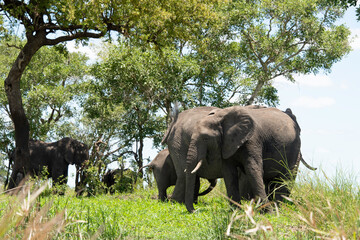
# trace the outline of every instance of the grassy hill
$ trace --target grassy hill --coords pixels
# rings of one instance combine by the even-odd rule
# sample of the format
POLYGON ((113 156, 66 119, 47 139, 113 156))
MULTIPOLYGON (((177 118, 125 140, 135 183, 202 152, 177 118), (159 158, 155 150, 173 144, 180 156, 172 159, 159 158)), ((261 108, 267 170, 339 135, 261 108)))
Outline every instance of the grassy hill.
POLYGON ((270 212, 262 214, 253 202, 243 202, 240 208, 232 208, 224 196, 225 190, 223 184, 219 184, 209 195, 200 198, 196 207, 197 211, 192 214, 187 213, 185 206, 171 202, 161 203, 156 199, 157 189, 138 189, 132 194, 119 194, 77 198, 70 193, 64 196, 53 195, 49 189, 39 189, 33 185, 32 190, 26 189, 17 196, 0 195, 0 239, 144 239, 312 239, 316 238, 325 239, 360 239, 360 197, 359 188, 354 179, 343 174, 331 179, 323 175, 300 175, 294 187, 291 198, 285 203, 273 204, 270 212))

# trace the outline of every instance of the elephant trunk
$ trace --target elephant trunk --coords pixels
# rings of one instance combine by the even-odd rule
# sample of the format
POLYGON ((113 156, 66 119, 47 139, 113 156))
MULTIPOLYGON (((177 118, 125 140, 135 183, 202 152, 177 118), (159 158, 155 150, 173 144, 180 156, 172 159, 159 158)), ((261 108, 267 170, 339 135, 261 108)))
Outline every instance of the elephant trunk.
POLYGON ((217 180, 218 179, 208 179, 208 180, 210 184, 210 185, 207 189, 202 192, 198 194, 198 196, 202 196, 207 194, 212 191, 212 189, 216 186, 217 180))
POLYGON ((201 162, 205 159, 206 155, 206 149, 198 147, 196 143, 193 139, 190 143, 187 155, 186 168, 186 180, 185 199, 185 203, 186 207, 189 212, 194 212, 193 201, 194 203, 194 194, 196 179, 196 172, 201 165, 201 162), (204 149, 201 152, 200 149, 204 149))

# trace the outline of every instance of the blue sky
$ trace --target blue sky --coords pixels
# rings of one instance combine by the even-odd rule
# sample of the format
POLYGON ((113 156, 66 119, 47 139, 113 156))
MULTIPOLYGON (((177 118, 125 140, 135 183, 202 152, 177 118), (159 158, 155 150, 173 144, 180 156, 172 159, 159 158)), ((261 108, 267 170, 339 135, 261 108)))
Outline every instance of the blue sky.
MULTIPOLYGON (((327 74, 308 75, 304 75, 296 77, 296 83, 285 82, 282 78, 274 82, 279 92, 280 104, 277 108, 284 109, 290 107, 296 116, 302 130, 301 134, 302 144, 302 151, 304 159, 313 165, 319 167, 330 177, 334 177, 337 170, 341 171, 347 175, 359 176, 360 170, 360 158, 358 154, 360 147, 360 99, 360 39, 356 35, 360 35, 360 22, 356 22, 355 8, 350 8, 346 13, 345 17, 341 21, 351 29, 353 40, 351 44, 353 49, 347 56, 333 66, 331 73, 327 74)), ((360 184, 360 177, 356 180, 360 184)))
MULTIPOLYGON (((279 109, 284 110, 289 107, 297 117, 298 122, 302 130, 301 134, 302 144, 302 153, 305 160, 315 167, 318 167, 317 173, 322 175, 321 171, 325 172, 327 176, 331 178, 335 177, 337 171, 342 171, 345 175, 359 176, 360 170, 360 158, 357 154, 360 147, 360 91, 360 22, 356 22, 355 8, 350 8, 340 22, 345 24, 351 29, 353 41, 352 46, 353 50, 344 58, 333 66, 331 73, 327 74, 307 75, 303 75, 295 77, 297 83, 292 83, 283 79, 277 79, 274 84, 277 88, 280 99, 279 109)), ((156 155, 158 151, 152 148, 152 141, 146 141, 145 158, 153 159, 156 155)), ((96 58, 96 52, 92 51, 87 48, 80 47, 77 51, 85 52, 92 59, 96 58)), ((304 166, 301 166, 299 170, 305 174, 308 174, 304 166)), ((69 178, 69 185, 73 186, 74 178, 69 178)), ((75 172, 72 165, 69 171, 70 175, 75 172)), ((70 49, 75 50, 72 44, 70 44, 70 49)), ((356 181, 360 184, 360 176, 356 181)), ((311 178, 313 173, 309 173, 311 178)))

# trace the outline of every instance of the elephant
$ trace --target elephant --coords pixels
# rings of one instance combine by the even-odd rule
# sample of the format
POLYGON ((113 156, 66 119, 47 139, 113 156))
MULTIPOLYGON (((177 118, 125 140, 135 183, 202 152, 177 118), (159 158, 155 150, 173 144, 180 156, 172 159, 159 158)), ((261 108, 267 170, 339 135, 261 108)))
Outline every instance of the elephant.
POLYGON ((176 115, 162 141, 167 144, 177 175, 177 180, 173 194, 173 199, 181 203, 185 202, 186 207, 189 212, 193 212, 194 189, 197 176, 209 179, 224 178, 227 194, 229 198, 236 202, 240 202, 241 198, 257 197, 267 202, 267 194, 276 189, 275 200, 282 200, 282 194, 288 195, 290 191, 286 186, 275 186, 270 183, 290 178, 290 172, 296 171, 300 160, 300 128, 295 117, 289 108, 284 112, 274 108, 233 106, 223 109, 212 107, 200 107, 184 111, 176 115))
MULTIPOLYGON (((37 140, 30 140, 29 144, 31 167, 31 175, 41 175, 46 166, 48 173, 48 177, 51 177, 54 183, 63 185, 66 184, 68 175, 68 165, 71 164, 81 165, 84 161, 89 159, 89 150, 87 145, 77 140, 67 137, 65 137, 58 141, 49 143, 37 140)), ((10 179, 9 185, 9 189, 13 188, 15 184, 11 179, 17 179, 15 176, 10 179)), ((15 152, 13 152, 10 161, 14 158, 15 152)))
POLYGON ((109 170, 104 174, 103 178, 103 182, 105 185, 106 191, 107 193, 109 189, 110 191, 110 193, 113 194, 115 189, 111 188, 115 183, 116 179, 116 176, 120 174, 121 173, 121 169, 111 169, 113 170, 109 170))
POLYGON ((133 185, 136 181, 137 176, 135 172, 130 169, 125 169, 115 168, 117 169, 112 169, 107 171, 104 175, 102 180, 105 185, 105 188, 106 192, 110 191, 110 194, 112 194, 117 190, 121 192, 130 191, 134 190, 133 189, 133 185))
MULTIPOLYGON (((143 166, 143 168, 149 167, 153 172, 157 184, 158 190, 158 197, 161 201, 165 201, 167 198, 167 188, 176 184, 177 177, 174 165, 170 155, 168 149, 164 149, 158 153, 156 157, 147 165, 143 166)), ((208 179, 210 185, 207 189, 200 193, 199 194, 200 186, 200 179, 198 176, 196 179, 196 184, 194 192, 194 203, 197 203, 198 196, 203 196, 210 192, 216 185, 216 179, 208 179)))

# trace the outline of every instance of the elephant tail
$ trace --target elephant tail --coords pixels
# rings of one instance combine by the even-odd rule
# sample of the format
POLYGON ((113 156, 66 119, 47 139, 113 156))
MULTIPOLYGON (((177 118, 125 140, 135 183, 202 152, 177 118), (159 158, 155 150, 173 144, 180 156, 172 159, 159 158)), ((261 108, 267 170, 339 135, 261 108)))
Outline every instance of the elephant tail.
POLYGON ((138 171, 139 174, 142 170, 143 169, 149 167, 151 169, 153 169, 154 165, 151 163, 150 163, 146 165, 141 167, 138 171))
POLYGON ((302 156, 301 155, 300 159, 303 164, 309 169, 313 171, 317 170, 317 168, 311 166, 304 160, 302 156))
POLYGON ((198 194, 198 196, 202 196, 207 194, 212 191, 212 189, 216 186, 217 180, 218 179, 210 179, 212 180, 208 180, 210 184, 210 185, 207 189, 202 192, 198 194))

